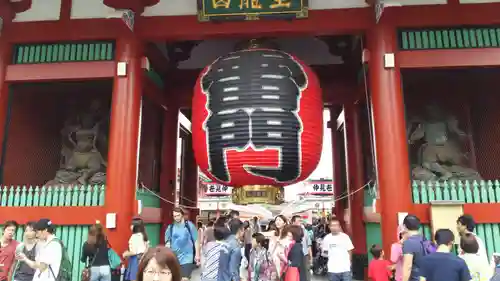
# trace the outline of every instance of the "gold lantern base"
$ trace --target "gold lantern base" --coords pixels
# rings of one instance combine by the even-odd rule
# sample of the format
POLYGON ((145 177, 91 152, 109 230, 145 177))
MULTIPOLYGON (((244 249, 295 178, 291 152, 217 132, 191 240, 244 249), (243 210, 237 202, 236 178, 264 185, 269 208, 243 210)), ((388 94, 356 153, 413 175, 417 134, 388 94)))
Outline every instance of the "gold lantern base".
POLYGON ((250 204, 261 204, 278 205, 284 202, 284 192, 283 187, 278 186, 266 185, 247 185, 237 188, 233 188, 232 193, 232 198, 233 204, 245 205, 250 204))

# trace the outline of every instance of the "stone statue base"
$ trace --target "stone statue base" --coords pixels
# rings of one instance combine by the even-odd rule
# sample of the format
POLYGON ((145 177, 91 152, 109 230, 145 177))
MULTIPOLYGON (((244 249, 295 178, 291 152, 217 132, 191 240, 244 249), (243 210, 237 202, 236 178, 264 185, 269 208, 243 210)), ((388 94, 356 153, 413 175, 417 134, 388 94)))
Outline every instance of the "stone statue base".
POLYGON ((65 185, 63 186, 74 185, 106 185, 106 173, 102 172, 95 173, 88 181, 82 182, 81 178, 85 175, 85 171, 72 171, 63 169, 56 172, 56 175, 54 179, 47 182, 44 186, 58 186, 65 185))
POLYGON ((442 168, 447 170, 450 174, 445 175, 431 171, 431 170, 421 166, 417 166, 412 169, 412 179, 416 180, 427 181, 445 181, 443 180, 452 181, 454 180, 459 181, 467 181, 465 180, 474 181, 474 180, 479 181, 483 179, 478 172, 473 169, 460 166, 456 165, 441 165, 442 168))

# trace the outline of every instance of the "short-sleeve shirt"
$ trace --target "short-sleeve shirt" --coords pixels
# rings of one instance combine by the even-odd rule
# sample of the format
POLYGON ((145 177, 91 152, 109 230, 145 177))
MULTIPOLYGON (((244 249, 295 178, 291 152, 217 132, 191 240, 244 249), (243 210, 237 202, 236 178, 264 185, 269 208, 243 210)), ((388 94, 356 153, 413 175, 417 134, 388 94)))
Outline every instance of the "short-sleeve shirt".
POLYGON ((132 234, 129 240, 129 249, 133 254, 138 255, 145 253, 148 247, 148 242, 144 241, 144 237, 142 233, 136 233, 132 234))
POLYGON ((188 223, 181 222, 183 223, 176 223, 169 225, 165 233, 165 241, 170 242, 170 247, 176 255, 181 265, 193 263, 194 257, 194 246, 193 242, 196 242, 198 238, 198 233, 196 228, 192 222, 186 222, 188 223))
POLYGON ((409 280, 412 281, 419 281, 421 275, 420 272, 420 262, 424 255, 423 237, 420 235, 413 235, 403 242, 402 253, 403 251, 403 256, 407 254, 413 255, 413 261, 411 273, 409 280))
POLYGON ((328 250, 328 273, 336 273, 351 272, 351 263, 349 251, 353 250, 354 247, 350 238, 347 234, 343 233, 339 233, 335 235, 329 234, 323 238, 322 245, 322 249, 328 250))
POLYGON ((15 254, 16 247, 18 246, 19 242, 15 241, 16 240, 12 240, 9 244, 4 247, 0 247, 0 280, 7 280, 7 275, 13 263, 15 254))
POLYGON ((374 259, 369 263, 368 270, 368 277, 373 281, 389 281, 389 279, 392 274, 392 273, 389 268, 391 264, 389 261, 381 259, 374 259))
POLYGON ((43 271, 39 269, 36 270, 32 281, 55 281, 59 273, 60 267, 61 265, 63 249, 61 244, 55 236, 51 236, 45 243, 41 244, 36 257, 36 262, 45 264, 49 267, 43 271))
POLYGON ((302 248, 304 255, 308 255, 309 253, 309 248, 312 244, 312 242, 309 235, 308 236, 308 232, 304 226, 302 226, 303 236, 303 238, 301 242, 302 246, 302 248))
POLYGON ((465 261, 453 254, 449 253, 436 252, 426 256, 421 259, 420 264, 420 270, 421 276, 425 278, 426 281, 470 281, 471 277, 470 273, 465 261))

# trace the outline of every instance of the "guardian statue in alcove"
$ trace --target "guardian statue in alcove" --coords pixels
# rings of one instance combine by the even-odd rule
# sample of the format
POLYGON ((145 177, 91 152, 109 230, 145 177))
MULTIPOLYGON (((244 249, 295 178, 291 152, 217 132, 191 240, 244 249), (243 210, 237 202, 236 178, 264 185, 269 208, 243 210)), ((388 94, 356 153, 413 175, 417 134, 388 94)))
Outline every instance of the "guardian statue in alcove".
POLYGON ((62 140, 61 159, 60 168, 57 172, 54 179, 46 183, 46 185, 70 185, 105 184, 106 178, 105 170, 107 165, 102 152, 107 152, 107 125, 107 119, 102 109, 101 101, 93 100, 90 105, 85 111, 75 114, 76 110, 72 112, 67 120, 61 132, 62 140))
POLYGON ((423 144, 419 147, 418 154, 418 163, 413 167, 412 172, 413 179, 418 180, 481 180, 480 174, 466 164, 467 155, 463 150, 463 143, 467 136, 467 134, 459 128, 458 119, 454 116, 448 114, 441 110, 437 104, 431 103, 425 107, 425 114, 422 116, 417 116, 412 118, 408 125, 409 143, 413 144, 418 141, 422 140, 423 144))

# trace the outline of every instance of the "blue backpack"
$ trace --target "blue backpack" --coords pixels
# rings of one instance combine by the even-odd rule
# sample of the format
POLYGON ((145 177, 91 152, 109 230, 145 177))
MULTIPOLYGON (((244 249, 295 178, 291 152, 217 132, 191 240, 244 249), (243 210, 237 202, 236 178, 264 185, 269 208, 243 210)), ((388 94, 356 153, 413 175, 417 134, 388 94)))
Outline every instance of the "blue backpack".
POLYGON ((424 237, 423 238, 421 242, 423 249, 423 256, 429 255, 430 254, 436 252, 437 248, 435 244, 432 241, 428 240, 424 237))

